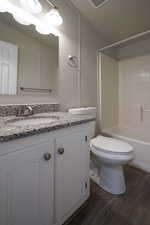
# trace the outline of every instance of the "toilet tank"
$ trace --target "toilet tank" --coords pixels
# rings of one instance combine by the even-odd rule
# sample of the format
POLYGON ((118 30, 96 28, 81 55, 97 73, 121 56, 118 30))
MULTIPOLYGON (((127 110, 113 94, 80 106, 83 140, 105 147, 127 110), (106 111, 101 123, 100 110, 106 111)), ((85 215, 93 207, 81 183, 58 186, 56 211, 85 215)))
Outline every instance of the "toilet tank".
MULTIPOLYGON (((89 114, 96 118, 96 114, 97 110, 96 107, 81 107, 79 108, 71 108, 67 111, 70 113, 76 115, 89 115, 89 114)), ((91 121, 90 124, 90 135, 89 133, 90 138, 93 138, 95 136, 96 130, 96 119, 95 121, 91 121)))

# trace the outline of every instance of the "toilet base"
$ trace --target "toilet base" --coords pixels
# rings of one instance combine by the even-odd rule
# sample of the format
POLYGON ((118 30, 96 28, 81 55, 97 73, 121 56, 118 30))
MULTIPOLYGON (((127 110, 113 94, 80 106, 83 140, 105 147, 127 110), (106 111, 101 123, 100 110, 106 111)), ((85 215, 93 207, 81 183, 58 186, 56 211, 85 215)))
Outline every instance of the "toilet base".
POLYGON ((124 176, 123 170, 122 166, 117 166, 109 167, 104 165, 99 168, 99 183, 100 187, 104 189, 104 190, 116 195, 118 195, 124 193, 126 189, 125 181, 124 176))

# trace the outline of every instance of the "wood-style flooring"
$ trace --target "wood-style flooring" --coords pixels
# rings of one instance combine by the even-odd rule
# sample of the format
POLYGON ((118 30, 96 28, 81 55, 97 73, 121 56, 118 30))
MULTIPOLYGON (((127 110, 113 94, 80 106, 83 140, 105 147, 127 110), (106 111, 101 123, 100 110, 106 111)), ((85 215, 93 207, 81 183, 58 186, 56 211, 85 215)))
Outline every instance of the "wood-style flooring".
POLYGON ((104 191, 99 187, 95 183, 91 182, 91 193, 90 197, 86 203, 64 224, 71 225, 150 225, 150 174, 144 172, 128 166, 125 169, 125 175, 127 188, 126 193, 119 196, 114 196, 104 191))

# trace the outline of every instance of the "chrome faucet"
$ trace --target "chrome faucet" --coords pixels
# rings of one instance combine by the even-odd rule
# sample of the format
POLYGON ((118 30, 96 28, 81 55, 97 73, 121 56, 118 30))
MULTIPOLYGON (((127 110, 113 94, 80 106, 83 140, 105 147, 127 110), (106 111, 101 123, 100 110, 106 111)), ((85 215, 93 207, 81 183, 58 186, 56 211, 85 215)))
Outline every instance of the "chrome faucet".
POLYGON ((18 108, 16 115, 17 117, 22 116, 29 116, 34 114, 33 110, 34 109, 30 106, 25 105, 27 106, 22 106, 18 108))

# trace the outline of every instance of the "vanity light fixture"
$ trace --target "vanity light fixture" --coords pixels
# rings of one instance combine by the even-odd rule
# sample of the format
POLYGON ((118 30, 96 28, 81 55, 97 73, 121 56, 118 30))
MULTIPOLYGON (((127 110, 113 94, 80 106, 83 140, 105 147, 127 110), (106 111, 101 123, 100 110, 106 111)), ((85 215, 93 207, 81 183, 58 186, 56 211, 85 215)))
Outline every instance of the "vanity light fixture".
POLYGON ((42 7, 41 3, 37 0, 20 0, 20 3, 23 8, 31 12, 32 13, 38 14, 42 12, 42 7))
POLYGON ((46 2, 53 8, 45 15, 45 19, 47 22, 48 23, 53 26, 59 26, 63 23, 63 19, 60 14, 58 10, 58 7, 50 0, 46 0, 46 2))
POLYGON ((45 20, 48 21, 46 22, 53 26, 60 26, 63 22, 63 20, 59 13, 58 9, 56 8, 51 9, 45 16, 45 20))
POLYGON ((46 35, 50 34, 51 32, 49 28, 48 27, 41 24, 42 25, 38 24, 40 25, 36 25, 36 31, 41 34, 46 35))
POLYGON ((25 18, 18 16, 20 15, 13 15, 13 17, 16 21, 17 22, 23 25, 29 25, 32 23, 28 20, 23 19, 25 18))
POLYGON ((0 12, 7 12, 13 15, 14 19, 19 23, 23 24, 24 25, 28 25, 32 24, 33 18, 33 16, 28 12, 19 7, 7 0, 1 0, 0 3, 0 12))
POLYGON ((58 36, 59 33, 55 26, 58 26, 62 24, 63 20, 59 13, 58 9, 50 0, 46 0, 51 6, 52 9, 47 13, 46 14, 42 14, 42 6, 39 1, 40 0, 20 0, 20 4, 16 3, 15 2, 14 4, 12 0, 0 0, 0 12, 7 12, 13 15, 14 19, 19 23, 23 25, 28 25, 32 24, 35 25, 36 30, 41 34, 47 35, 51 33, 57 36, 58 36))
POLYGON ((6 2, 3 0, 0 2, 0 12, 5 13, 3 12, 7 12, 8 2, 7 0, 6 1, 6 2))
POLYGON ((2 13, 7 12, 6 8, 2 5, 0 5, 0 12, 2 13))

